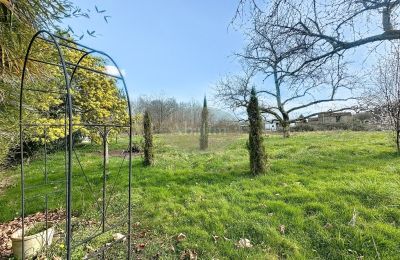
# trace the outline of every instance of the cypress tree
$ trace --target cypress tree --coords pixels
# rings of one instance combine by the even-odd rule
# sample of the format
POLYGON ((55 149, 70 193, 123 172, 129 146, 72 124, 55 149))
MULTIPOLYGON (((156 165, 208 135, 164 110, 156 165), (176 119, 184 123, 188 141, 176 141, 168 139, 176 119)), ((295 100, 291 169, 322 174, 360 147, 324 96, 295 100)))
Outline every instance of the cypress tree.
POLYGON ((153 155, 154 157, 153 150, 153 145, 152 126, 150 113, 146 110, 144 114, 143 122, 144 130, 144 160, 143 162, 144 166, 151 166, 153 163, 153 155))
POLYGON ((251 91, 250 100, 247 109, 249 124, 249 135, 248 146, 250 161, 250 170, 253 175, 257 175, 265 172, 266 168, 266 163, 267 157, 265 152, 265 148, 263 143, 262 120, 258 104, 258 100, 254 86, 251 91))
POLYGON ((207 101, 205 96, 203 106, 201 117, 201 121, 200 140, 200 149, 202 150, 206 150, 208 147, 208 132, 209 134, 208 125, 208 114, 207 101))

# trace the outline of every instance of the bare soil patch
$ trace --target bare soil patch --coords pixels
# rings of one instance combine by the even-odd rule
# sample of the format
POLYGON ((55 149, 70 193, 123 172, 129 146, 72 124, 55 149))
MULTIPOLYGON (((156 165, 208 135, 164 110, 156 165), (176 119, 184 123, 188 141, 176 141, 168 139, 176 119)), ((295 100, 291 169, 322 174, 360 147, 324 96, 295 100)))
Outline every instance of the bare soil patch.
MULTIPOLYGON (((0 185, 0 195, 9 187, 15 184, 16 178, 16 176, 1 176, 0 185)), ((3 175, 1 172, 0 175, 3 175)))

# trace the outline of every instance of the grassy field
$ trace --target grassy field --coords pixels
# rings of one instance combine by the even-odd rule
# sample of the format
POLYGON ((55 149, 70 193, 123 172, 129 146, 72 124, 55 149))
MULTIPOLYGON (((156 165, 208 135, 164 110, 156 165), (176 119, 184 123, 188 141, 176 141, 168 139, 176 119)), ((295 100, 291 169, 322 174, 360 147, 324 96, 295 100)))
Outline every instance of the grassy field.
MULTIPOLYGON (((206 152, 198 151, 198 136, 186 135, 168 135, 156 136, 156 161, 154 167, 142 168, 140 156, 134 158, 133 205, 134 221, 147 230, 146 238, 140 237, 146 247, 138 253, 144 259, 158 254, 164 259, 176 259, 186 250, 195 251, 201 259, 359 259, 400 259, 400 157, 396 154, 388 133, 378 132, 326 132, 294 134, 289 140, 275 135, 268 136, 265 140, 269 158, 269 173, 255 177, 248 175, 248 154, 245 148, 246 135, 210 135, 210 149, 206 152), (251 240, 252 248, 237 248, 236 243, 241 237, 251 240), (186 239, 177 243, 175 237, 181 233, 186 234, 186 239)), ((75 158, 74 207, 78 215, 85 209, 85 218, 96 218, 96 199, 101 193, 101 148, 81 145, 76 150, 86 175, 78 174, 80 168, 75 158)), ((127 178, 125 173, 118 175, 119 166, 127 164, 119 154, 126 145, 125 140, 119 140, 118 144, 112 144, 110 171, 107 181, 115 185, 116 195, 114 208, 115 216, 124 214, 122 206, 126 199, 127 178)), ((8 178, 12 184, 0 192, 0 222, 10 220, 19 213, 19 194, 18 169, 11 169, 2 174, 2 178, 8 178)), ((49 178, 59 179, 64 168, 62 152, 49 155, 49 178)), ((35 159, 29 166, 30 176, 27 180, 28 185, 40 185, 43 181, 43 162, 35 159)), ((29 196, 35 197, 35 193, 52 190, 63 192, 62 183, 50 186, 34 188, 29 196)), ((40 204, 34 201, 26 207, 31 213, 40 210, 40 204)), ((58 200, 48 202, 51 207, 62 207, 63 201, 59 195, 58 200)))

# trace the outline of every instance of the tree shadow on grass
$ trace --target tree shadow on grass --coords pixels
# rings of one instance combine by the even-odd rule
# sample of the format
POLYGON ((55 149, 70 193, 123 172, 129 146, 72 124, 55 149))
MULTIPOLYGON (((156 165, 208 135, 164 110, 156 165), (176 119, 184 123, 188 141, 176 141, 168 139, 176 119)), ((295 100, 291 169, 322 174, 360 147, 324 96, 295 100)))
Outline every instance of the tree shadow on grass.
POLYGON ((400 153, 399 153, 395 151, 382 151, 384 152, 377 153, 373 153, 368 156, 370 158, 375 160, 379 160, 396 159, 400 159, 400 153))

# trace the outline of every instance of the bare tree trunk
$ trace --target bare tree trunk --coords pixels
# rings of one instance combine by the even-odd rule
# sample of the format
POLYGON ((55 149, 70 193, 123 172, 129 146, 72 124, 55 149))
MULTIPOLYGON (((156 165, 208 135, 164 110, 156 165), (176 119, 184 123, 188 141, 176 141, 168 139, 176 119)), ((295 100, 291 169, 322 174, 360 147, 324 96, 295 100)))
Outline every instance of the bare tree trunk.
POLYGON ((400 153, 400 130, 396 130, 396 141, 397 153, 400 153))
POLYGON ((289 138, 290 136, 290 130, 289 125, 285 125, 281 127, 283 127, 283 138, 289 138))
POLYGON ((283 121, 281 122, 283 133, 283 138, 289 138, 290 136, 290 127, 289 116, 285 113, 283 113, 283 121))

